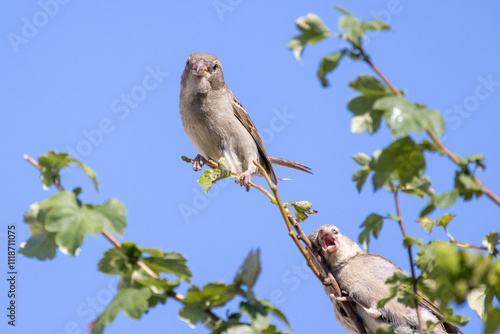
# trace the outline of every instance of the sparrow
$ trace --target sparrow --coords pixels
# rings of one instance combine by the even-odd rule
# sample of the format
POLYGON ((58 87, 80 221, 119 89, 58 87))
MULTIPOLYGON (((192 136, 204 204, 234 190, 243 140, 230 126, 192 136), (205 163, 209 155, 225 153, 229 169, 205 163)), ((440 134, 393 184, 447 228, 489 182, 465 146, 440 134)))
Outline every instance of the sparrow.
POLYGON ((274 184, 278 183, 273 168, 273 164, 310 173, 310 168, 304 165, 283 159, 268 156, 267 152, 256 128, 245 109, 225 83, 220 60, 211 54, 203 53, 193 53, 187 59, 184 71, 181 77, 181 84, 179 106, 182 123, 185 131, 198 153, 193 164, 193 171, 200 171, 204 161, 209 160, 217 161, 222 157, 227 158, 231 171, 238 174, 238 181, 242 182, 248 192, 249 192, 252 175, 260 175, 259 171, 253 163, 255 159, 265 170, 274 184))
MULTIPOLYGON (((418 328, 418 319, 416 310, 406 306, 393 298, 382 308, 377 309, 377 302, 390 295, 389 287, 385 283, 388 278, 401 269, 384 257, 364 252, 354 241, 342 234, 335 225, 323 225, 309 235, 309 239, 316 250, 322 254, 331 272, 336 279, 342 292, 342 296, 336 298, 326 285, 324 290, 334 305, 335 317, 340 324, 351 333, 358 333, 354 324, 341 307, 339 302, 346 301, 350 303, 354 310, 362 320, 367 333, 376 333, 378 328, 385 326, 392 326, 396 334, 402 333, 415 334, 419 333, 418 328)), ((434 334, 461 333, 459 329, 453 325, 446 323, 438 323, 442 316, 439 310, 439 305, 428 300, 425 296, 421 295, 422 299, 419 303, 419 308, 422 322, 425 326, 428 320, 438 325, 427 333, 434 334)))

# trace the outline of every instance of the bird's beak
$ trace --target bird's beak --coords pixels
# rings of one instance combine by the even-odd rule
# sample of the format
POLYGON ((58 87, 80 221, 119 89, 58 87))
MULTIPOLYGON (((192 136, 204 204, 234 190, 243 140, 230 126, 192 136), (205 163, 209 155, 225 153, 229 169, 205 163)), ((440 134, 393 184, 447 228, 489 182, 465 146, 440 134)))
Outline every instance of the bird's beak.
POLYGON ((338 241, 333 235, 328 232, 324 230, 321 230, 319 235, 323 254, 336 252, 335 251, 338 249, 339 245, 338 241))
POLYGON ((208 73, 208 69, 205 63, 202 59, 196 61, 191 69, 191 73, 196 76, 201 77, 205 77, 208 73))

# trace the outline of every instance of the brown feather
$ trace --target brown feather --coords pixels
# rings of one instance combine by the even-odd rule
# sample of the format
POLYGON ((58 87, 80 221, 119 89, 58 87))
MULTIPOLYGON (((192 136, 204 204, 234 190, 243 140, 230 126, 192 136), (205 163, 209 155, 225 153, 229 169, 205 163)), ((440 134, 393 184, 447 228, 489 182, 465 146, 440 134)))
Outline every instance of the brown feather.
POLYGON ((254 140, 257 146, 259 154, 259 159, 262 166, 268 174, 271 180, 275 184, 277 184, 277 179, 273 169, 272 164, 270 160, 264 145, 260 137, 254 124, 250 118, 248 114, 241 104, 231 91, 234 99, 233 107, 233 111, 235 116, 241 123, 250 134, 254 140))

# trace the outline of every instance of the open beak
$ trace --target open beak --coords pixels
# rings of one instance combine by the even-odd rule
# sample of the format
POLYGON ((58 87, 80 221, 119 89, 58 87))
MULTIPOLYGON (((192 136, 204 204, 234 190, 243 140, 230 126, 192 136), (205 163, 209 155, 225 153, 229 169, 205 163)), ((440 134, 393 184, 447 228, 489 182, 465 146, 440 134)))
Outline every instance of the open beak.
POLYGON ((201 58, 200 60, 196 61, 191 69, 191 73, 196 76, 201 77, 205 77, 208 73, 208 69, 205 63, 201 58))
POLYGON ((338 249, 339 245, 338 241, 333 235, 328 232, 324 230, 320 230, 320 238, 322 250, 323 254, 336 252, 335 251, 338 249))

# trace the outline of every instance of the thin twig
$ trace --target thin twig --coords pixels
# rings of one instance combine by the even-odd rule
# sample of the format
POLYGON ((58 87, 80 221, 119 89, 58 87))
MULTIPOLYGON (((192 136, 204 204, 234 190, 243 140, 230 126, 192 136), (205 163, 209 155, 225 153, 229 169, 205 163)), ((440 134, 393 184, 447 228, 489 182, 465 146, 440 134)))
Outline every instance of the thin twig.
MULTIPOLYGON (((159 275, 157 274, 142 261, 141 259, 133 258, 127 255, 121 244, 111 233, 104 229, 101 232, 105 238, 109 240, 120 252, 135 263, 139 267, 151 276, 155 278, 159 278, 159 275)), ((182 303, 185 298, 184 296, 178 293, 171 291, 164 296, 172 298, 182 303)), ((216 324, 219 322, 224 321, 209 309, 204 310, 210 317, 213 323, 216 324)), ((41 167, 38 162, 28 155, 24 155, 23 158, 30 162, 33 166, 39 170, 41 170, 41 167)), ((59 179, 56 177, 54 177, 54 183, 59 191, 64 191, 64 189, 60 183, 59 179)), ((213 326, 209 324, 203 324, 209 329, 213 329, 213 326)))
MULTIPOLYGON (((479 250, 488 251, 489 253, 489 249, 487 247, 475 245, 474 244, 466 243, 458 241, 450 234, 446 228, 445 227, 445 231, 451 242, 457 243, 455 244, 458 246, 464 248, 471 248, 479 250)), ((492 253, 496 255, 497 254, 499 254, 499 250, 496 248, 494 248, 492 253)))
MULTIPOLYGON (((407 235, 404 226, 400 209, 399 201, 398 196, 398 191, 395 185, 393 183, 393 189, 398 219, 399 224, 403 235, 406 238, 407 235)), ((413 257, 412 252, 412 245, 409 245, 408 250, 408 254, 410 263, 412 278, 413 291, 416 296, 418 295, 417 282, 415 273, 413 257)), ((419 305, 417 304, 415 309, 416 309, 417 316, 419 325, 419 333, 422 333, 423 326, 420 311, 419 305)))
MULTIPOLYGON (((276 185, 273 184, 264 168, 255 161, 254 163, 266 180, 274 195, 276 201, 287 227, 289 236, 291 237, 305 259, 307 264, 311 269, 317 278, 321 281, 323 285, 327 285, 331 287, 336 297, 341 297, 341 290, 334 276, 326 265, 326 261, 324 259, 312 246, 309 239, 305 235, 293 215, 282 203, 279 196, 276 185), (327 278, 322 274, 314 264, 311 258, 310 254, 313 254, 321 267, 322 271, 327 274, 327 278), (307 250, 301 245, 299 239, 303 241, 306 244, 307 250), (297 231, 298 237, 294 232, 292 225, 297 231)), ((367 334, 364 326, 359 317, 352 308, 349 302, 341 302, 341 304, 348 316, 353 322, 357 329, 359 334, 367 334)))
MULTIPOLYGON (((395 88, 391 83, 366 54, 362 48, 357 48, 364 61, 368 64, 387 85, 393 92, 396 96, 402 96, 400 91, 395 88)), ((441 152, 445 155, 452 161, 460 167, 460 158, 456 155, 451 152, 438 138, 433 132, 430 128, 426 128, 426 132, 435 144, 439 148, 441 152)), ((474 181, 482 187, 482 191, 492 200, 498 205, 500 206, 500 198, 492 192, 473 174, 474 181)))

